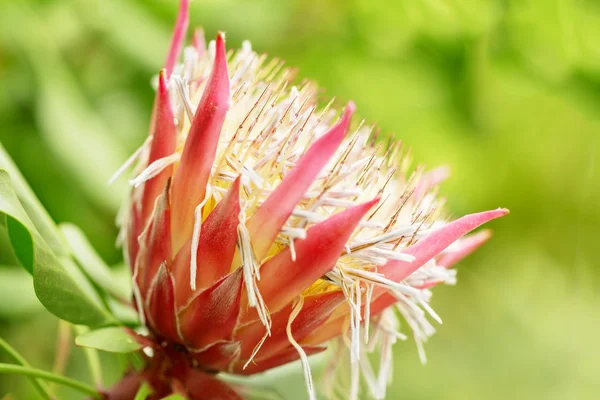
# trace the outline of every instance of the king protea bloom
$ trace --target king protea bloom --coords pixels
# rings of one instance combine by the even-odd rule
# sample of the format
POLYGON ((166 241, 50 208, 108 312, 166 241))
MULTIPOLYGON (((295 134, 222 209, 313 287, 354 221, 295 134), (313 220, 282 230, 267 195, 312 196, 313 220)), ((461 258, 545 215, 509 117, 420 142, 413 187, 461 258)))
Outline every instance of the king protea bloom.
POLYGON ((350 102, 339 112, 332 101, 325 105, 318 104, 319 89, 308 80, 293 84, 293 70, 283 68, 282 61, 255 53, 246 41, 240 50, 227 52, 222 32, 206 47, 201 31, 195 31, 191 45, 182 50, 188 19, 188 0, 183 0, 164 70, 159 72, 149 137, 132 159, 138 163, 122 224, 125 255, 132 268, 135 305, 149 333, 145 342, 150 348, 146 369, 139 375, 127 378, 113 389, 114 397, 133 381, 146 380, 154 389, 154 399, 176 392, 190 399, 241 398, 233 389, 215 377, 220 372, 249 376, 301 359, 310 398, 316 397, 307 356, 324 351, 334 340, 337 357, 327 374, 326 395, 358 398, 360 380, 373 398, 383 398, 391 369, 391 345, 405 336, 399 331, 398 315, 404 319, 422 353, 422 343, 435 331, 428 319, 440 320, 429 305, 433 285, 455 282, 455 271, 448 268, 480 246, 491 235, 486 231, 461 238, 487 221, 507 214, 505 208, 468 215, 450 222, 444 218, 443 205, 435 189, 447 175, 447 169, 412 168, 408 153, 399 141, 378 142, 373 127, 352 119, 356 107, 350 102), (341 395, 333 381, 346 373, 348 395, 341 395), (371 352, 378 354, 380 365, 373 369, 371 352))

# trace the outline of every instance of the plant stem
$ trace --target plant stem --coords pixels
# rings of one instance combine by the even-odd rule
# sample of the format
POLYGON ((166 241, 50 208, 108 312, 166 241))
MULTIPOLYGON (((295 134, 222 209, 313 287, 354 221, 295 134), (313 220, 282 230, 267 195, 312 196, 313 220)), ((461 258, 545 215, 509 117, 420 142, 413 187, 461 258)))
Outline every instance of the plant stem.
POLYGON ((0 363, 0 373, 9 373, 39 378, 58 383, 86 394, 96 399, 101 400, 102 398, 95 388, 87 384, 65 377, 53 374, 53 373, 38 369, 16 365, 0 363))
MULTIPOLYGON (((72 335, 71 326, 68 322, 58 319, 58 332, 57 336, 54 363, 52 370, 53 374, 62 375, 66 367, 71 349, 72 335)), ((48 386, 50 386, 52 393, 55 393, 55 388, 53 384, 48 386)))
MULTIPOLYGON (((7 343, 4 339, 0 338, 0 348, 4 349, 9 356, 22 366, 27 368, 31 368, 28 362, 11 346, 7 343)), ((31 377, 31 382, 34 386, 40 395, 45 399, 49 400, 52 398, 50 394, 48 389, 44 383, 37 380, 31 377)))
MULTIPOLYGON (((96 349, 85 347, 83 347, 84 354, 85 354, 88 365, 90 372, 91 377, 94 383, 98 387, 102 387, 102 374, 98 351, 96 349)), ((74 328, 78 336, 90 331, 88 327, 75 325, 74 328)))

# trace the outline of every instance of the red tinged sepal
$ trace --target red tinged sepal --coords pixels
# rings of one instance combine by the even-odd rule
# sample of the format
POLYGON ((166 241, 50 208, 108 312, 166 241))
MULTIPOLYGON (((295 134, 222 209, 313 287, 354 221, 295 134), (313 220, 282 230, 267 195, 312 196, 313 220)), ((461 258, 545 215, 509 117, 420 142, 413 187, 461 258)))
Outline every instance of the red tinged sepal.
MULTIPOLYGON (((155 100, 150 130, 151 140, 148 161, 148 166, 158 160, 171 155, 176 151, 176 128, 174 120, 174 115, 169 97, 165 74, 165 70, 160 70, 158 88, 155 100)), ((162 192, 168 179, 172 176, 173 170, 173 165, 168 165, 157 175, 145 182, 142 197, 142 221, 145 223, 152 212, 156 199, 162 192)))
POLYGON ((448 268, 453 266, 479 248, 492 237, 492 232, 487 229, 465 237, 442 253, 437 259, 437 264, 448 268))
POLYGON ((146 303, 146 313, 148 316, 150 325, 153 327, 153 330, 165 338, 175 342, 180 341, 177 330, 177 319, 173 278, 167 269, 165 264, 161 265, 150 287, 146 303))
POLYGON ((166 74, 168 79, 170 77, 181 52, 189 22, 189 6, 190 0, 180 0, 178 15, 172 38, 165 65, 166 74))
POLYGON ((138 286, 144 298, 156 274, 160 266, 164 263, 169 263, 172 256, 171 249, 170 226, 170 218, 169 193, 170 181, 167 182, 162 195, 157 199, 151 221, 139 238, 140 249, 137 262, 138 266, 137 279, 138 286))
MULTIPOLYGON (((210 213, 206 220, 202 223, 198 242, 196 262, 196 289, 201 290, 206 288, 230 272, 230 266, 235 252, 237 240, 237 227, 239 222, 240 205, 239 201, 240 179, 238 176, 225 196, 210 213)), ((193 294, 190 283, 190 277, 191 239, 179 252, 175 259, 173 266, 177 289, 177 305, 184 305, 193 294)))
POLYGON ((329 131, 316 141, 298 161, 294 167, 287 173, 282 181, 273 192, 258 209, 248 222, 247 226, 258 261, 264 257, 283 226, 299 202, 323 168, 334 154, 344 138, 349 128, 350 121, 355 108, 354 103, 348 103, 341 118, 329 131))
MULTIPOLYGON (((294 347, 290 346, 288 348, 271 357, 263 359, 256 359, 244 369, 244 363, 239 362, 235 364, 233 370, 230 372, 241 375, 250 375, 263 372, 297 360, 301 357, 298 352, 294 347)), ((320 353, 326 350, 327 346, 302 346, 302 348, 306 354, 308 356, 320 353)))
POLYGON ((203 201, 206 194, 207 184, 215 158, 218 142, 225 118, 230 105, 230 83, 228 74, 226 54, 223 34, 219 33, 216 40, 216 52, 213 68, 194 116, 174 180, 172 197, 173 203, 172 228, 173 236, 172 241, 174 251, 178 251, 192 235, 194 209, 203 201))
POLYGON ((180 332, 187 346, 194 350, 201 350, 220 341, 229 341, 235 327, 240 307, 241 288, 243 281, 242 269, 240 268, 218 281, 212 286, 193 297, 189 304, 179 312, 180 332))
MULTIPOLYGON (((336 307, 345 301, 345 295, 340 291, 329 292, 305 296, 302 308, 293 321, 291 327, 292 335, 296 341, 300 341, 327 320, 336 307)), ((271 335, 265 340, 256 356, 260 358, 270 357, 289 346, 289 341, 286 331, 287 325, 293 310, 293 304, 290 303, 282 310, 272 315, 271 335)), ((235 339, 242 342, 240 360, 248 360, 255 347, 265 335, 265 328, 261 321, 256 321, 240 329, 235 335, 235 339)))
MULTIPOLYGON (((366 213, 377 203, 379 199, 375 199, 368 202, 347 209, 330 217, 326 220, 314 225, 308 229, 306 239, 294 241, 296 257, 294 261, 289 247, 280 252, 262 266, 260 270, 261 278, 258 284, 259 290, 268 309, 273 313, 281 309, 321 277, 333 268, 352 233, 366 213)), ((241 318, 244 323, 254 320, 256 313, 254 309, 250 309, 246 315, 241 318)))

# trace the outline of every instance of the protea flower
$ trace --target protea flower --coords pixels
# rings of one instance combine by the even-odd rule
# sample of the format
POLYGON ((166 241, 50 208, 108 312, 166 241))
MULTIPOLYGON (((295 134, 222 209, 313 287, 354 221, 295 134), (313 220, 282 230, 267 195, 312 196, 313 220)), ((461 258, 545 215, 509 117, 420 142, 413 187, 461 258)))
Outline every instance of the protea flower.
POLYGON ((384 398, 391 360, 391 345, 401 337, 396 311, 404 318, 419 347, 435 331, 426 316, 439 319, 428 304, 432 287, 439 283, 455 283, 455 272, 448 268, 482 244, 490 236, 488 231, 460 238, 489 220, 505 215, 508 210, 501 209, 468 215, 448 223, 443 217, 443 201, 436 196, 436 187, 448 174, 443 167, 428 172, 419 166, 410 171, 410 158, 400 142, 378 143, 373 127, 351 120, 356 107, 349 102, 339 114, 333 107, 333 100, 321 108, 317 101, 318 88, 308 80, 292 86, 292 73, 281 61, 254 53, 247 42, 236 52, 226 52, 224 35, 219 33, 206 49, 201 31, 194 33, 192 46, 183 49, 183 63, 177 64, 188 22, 188 0, 183 0, 164 70, 159 73, 149 138, 131 160, 139 161, 122 227, 125 255, 132 268, 135 305, 148 331, 147 344, 154 349, 145 371, 136 377, 129 377, 111 392, 126 397, 122 388, 142 377, 152 385, 155 399, 176 392, 193 399, 239 398, 235 391, 214 377, 216 373, 256 374, 298 359, 302 360, 309 396, 315 397, 307 356, 323 351, 335 339, 339 351, 348 352, 349 399, 358 397, 361 372, 372 397, 384 398), (381 362, 377 377, 366 354, 379 351, 381 362))

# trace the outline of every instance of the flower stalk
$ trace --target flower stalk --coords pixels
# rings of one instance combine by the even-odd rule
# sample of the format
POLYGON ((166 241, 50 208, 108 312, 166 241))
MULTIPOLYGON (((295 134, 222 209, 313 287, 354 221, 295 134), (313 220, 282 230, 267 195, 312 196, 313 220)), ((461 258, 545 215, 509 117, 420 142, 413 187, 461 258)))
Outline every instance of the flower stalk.
POLYGON ((0 363, 0 373, 4 373, 20 375, 47 380, 48 381, 57 383, 71 388, 89 396, 95 399, 102 400, 102 397, 96 389, 82 382, 59 375, 54 374, 50 372, 42 370, 24 366, 0 363))

